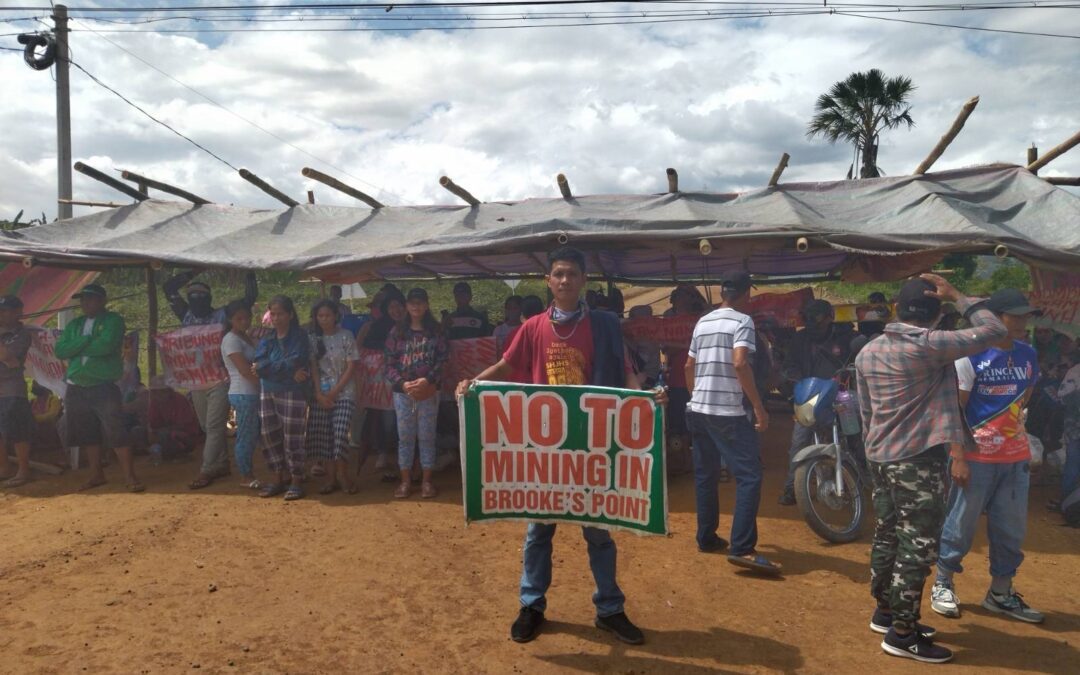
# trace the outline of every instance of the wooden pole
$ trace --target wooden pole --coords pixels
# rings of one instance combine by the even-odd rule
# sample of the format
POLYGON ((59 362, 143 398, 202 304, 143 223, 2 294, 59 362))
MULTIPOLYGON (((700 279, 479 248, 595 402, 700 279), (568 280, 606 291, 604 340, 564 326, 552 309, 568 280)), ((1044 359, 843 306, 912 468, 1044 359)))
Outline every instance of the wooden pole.
POLYGON ((953 123, 927 156, 914 171, 914 175, 924 175, 943 153, 962 129, 968 118, 979 103, 979 95, 968 100, 962 107, 953 123))
POLYGON ((156 278, 154 270, 148 266, 145 272, 149 315, 148 322, 147 352, 148 356, 148 377, 154 377, 157 373, 157 353, 156 338, 158 331, 158 298, 156 278))
POLYGON ((63 220, 72 218, 73 214, 71 204, 63 201, 73 198, 72 185, 72 156, 69 77, 70 64, 69 47, 68 7, 64 4, 58 4, 53 7, 54 32, 56 40, 55 73, 57 136, 58 219, 63 220))
POLYGON ((1029 165, 1034 163, 1038 158, 1038 149, 1033 142, 1031 147, 1027 149, 1027 164, 1029 165))
POLYGON ((471 206, 475 207, 480 205, 480 201, 476 199, 473 195, 463 188, 457 185, 447 176, 442 176, 439 181, 440 185, 453 194, 467 203, 471 206))
POLYGON ((73 165, 75 170, 85 175, 101 182, 139 201, 143 201, 149 198, 146 195, 131 187, 81 162, 77 162, 73 165))
POLYGON ((1080 186, 1080 177, 1045 177, 1044 180, 1053 185, 1064 186, 1080 186))
POLYGON ((560 173, 556 178, 559 189, 564 199, 572 199, 572 193, 567 179, 564 174, 560 173))
POLYGON ((675 193, 679 192, 678 183, 678 174, 675 168, 667 168, 666 170, 668 185, 668 193, 675 193))
POLYGON ((62 199, 58 202, 65 204, 93 207, 116 208, 127 206, 127 204, 124 204, 112 202, 103 202, 69 199, 62 199))
POLYGON ((1074 147, 1080 143, 1080 131, 1078 131, 1067 140, 1051 149, 1040 158, 1035 161, 1030 163, 1026 168, 1030 171, 1035 172, 1047 164, 1051 161, 1074 147))
POLYGON ((770 187, 775 187, 777 184, 782 174, 787 167, 791 156, 785 152, 782 156, 778 164, 770 178, 768 185, 770 187))
POLYGON ((308 204, 315 204, 315 200, 314 191, 312 190, 308 190, 307 192, 308 204))
POLYGON ((374 209, 383 208, 385 205, 372 197, 328 175, 308 167, 305 167, 301 172, 304 177, 320 182, 330 187, 366 203, 374 209))
POLYGON ((248 170, 241 167, 239 171, 240 176, 266 193, 291 208, 300 204, 269 184, 248 170))
POLYGON ((191 202, 195 204, 207 204, 211 203, 210 201, 177 187, 155 180, 140 175, 133 172, 125 170, 121 172, 122 179, 138 183, 140 192, 144 192, 146 188, 151 188, 174 195, 191 202))

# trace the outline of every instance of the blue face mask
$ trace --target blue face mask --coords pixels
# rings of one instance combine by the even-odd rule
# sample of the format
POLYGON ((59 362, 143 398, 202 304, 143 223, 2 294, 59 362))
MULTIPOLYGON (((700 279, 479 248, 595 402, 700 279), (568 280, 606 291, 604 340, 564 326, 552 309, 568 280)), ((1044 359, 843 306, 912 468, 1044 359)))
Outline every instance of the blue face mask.
POLYGON ((559 324, 566 324, 577 320, 582 316, 586 309, 585 303, 579 301, 577 308, 572 312, 566 312, 553 305, 550 315, 552 322, 559 324))

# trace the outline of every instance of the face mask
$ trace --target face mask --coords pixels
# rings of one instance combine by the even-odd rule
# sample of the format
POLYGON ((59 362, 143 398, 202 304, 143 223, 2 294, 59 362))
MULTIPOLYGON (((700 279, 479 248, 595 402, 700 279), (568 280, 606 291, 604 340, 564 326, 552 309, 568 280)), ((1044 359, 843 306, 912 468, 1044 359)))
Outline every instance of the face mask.
POLYGON ((197 317, 204 317, 212 312, 211 296, 202 294, 188 296, 188 302, 190 311, 197 317))

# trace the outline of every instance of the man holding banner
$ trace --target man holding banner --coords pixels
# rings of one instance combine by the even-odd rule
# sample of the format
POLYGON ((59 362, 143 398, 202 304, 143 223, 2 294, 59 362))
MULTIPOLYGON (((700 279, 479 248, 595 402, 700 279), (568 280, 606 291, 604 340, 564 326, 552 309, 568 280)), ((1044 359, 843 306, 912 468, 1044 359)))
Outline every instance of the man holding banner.
MULTIPOLYGON (((626 356, 618 317, 608 312, 590 310, 581 300, 581 292, 586 283, 586 265, 583 253, 570 247, 562 247, 549 254, 548 286, 555 300, 549 310, 526 321, 517 332, 502 359, 476 377, 476 381, 504 381, 515 372, 524 384, 587 385, 639 389, 626 356)), ((520 613, 511 628, 511 638, 518 642, 527 642, 538 636, 546 608, 546 594, 552 579, 552 542, 556 529, 555 523, 530 522, 523 547, 523 571, 520 586, 520 613)), ((596 587, 593 599, 597 611, 595 626, 613 632, 618 639, 629 644, 642 644, 645 635, 628 619, 624 611, 624 596, 616 581, 616 546, 608 530, 586 525, 583 530, 596 587)), ((473 382, 467 380, 458 384, 458 396, 465 396, 473 382)), ((660 404, 666 403, 666 393, 661 390, 656 396, 660 404)))

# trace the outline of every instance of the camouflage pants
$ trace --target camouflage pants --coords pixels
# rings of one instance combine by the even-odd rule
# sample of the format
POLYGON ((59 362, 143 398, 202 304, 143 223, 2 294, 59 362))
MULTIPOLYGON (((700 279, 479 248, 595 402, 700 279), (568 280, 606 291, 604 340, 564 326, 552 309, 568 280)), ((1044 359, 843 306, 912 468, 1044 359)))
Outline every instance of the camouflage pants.
POLYGON ((873 482, 873 501, 876 523, 871 553, 871 592, 880 607, 892 610, 894 626, 903 631, 912 630, 920 615, 920 607, 925 579, 931 566, 937 562, 940 537, 945 516, 945 476, 947 464, 946 446, 936 446, 919 455, 902 461, 883 463, 868 462, 873 482))

